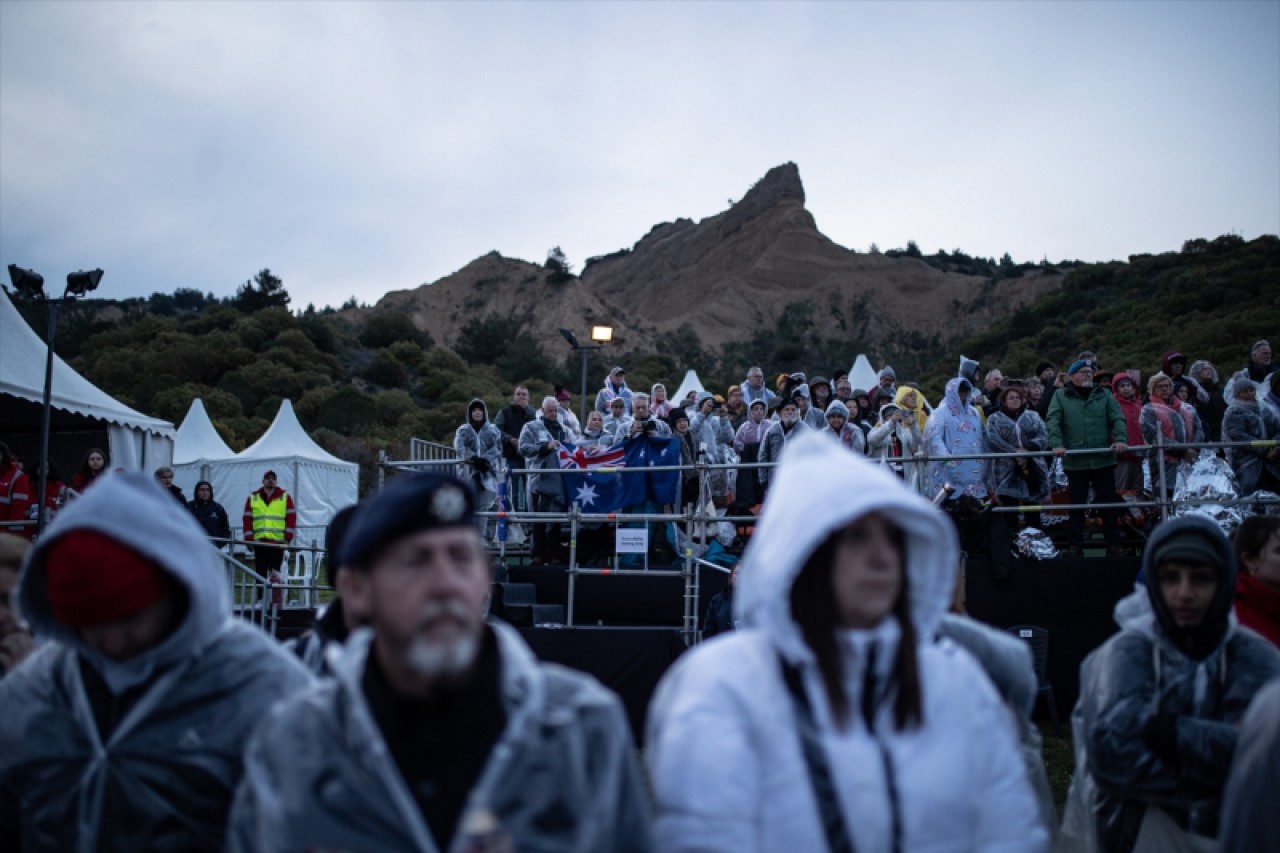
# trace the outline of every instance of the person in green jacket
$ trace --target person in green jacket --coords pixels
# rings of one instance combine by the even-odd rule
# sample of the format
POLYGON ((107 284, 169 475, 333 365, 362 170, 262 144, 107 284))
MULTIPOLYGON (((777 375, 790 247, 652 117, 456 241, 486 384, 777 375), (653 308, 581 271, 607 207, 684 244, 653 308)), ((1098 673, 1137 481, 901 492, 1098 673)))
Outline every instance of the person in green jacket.
MULTIPOLYGON (((1092 362, 1077 359, 1068 370, 1069 381, 1052 396, 1046 421, 1049 443, 1055 455, 1063 458, 1063 465, 1068 481, 1070 504, 1085 505, 1091 485, 1098 503, 1115 504, 1119 502, 1114 481, 1116 454, 1126 452, 1128 438, 1123 413, 1110 391, 1093 383, 1094 366, 1092 362), (1096 453, 1066 455, 1066 451, 1096 449, 1096 453)), ((1108 556, 1122 556, 1126 553, 1119 543, 1118 509, 1102 509, 1101 513, 1108 556)), ((1082 557, 1084 537, 1084 509, 1072 509, 1069 514, 1069 542, 1065 556, 1082 557)))

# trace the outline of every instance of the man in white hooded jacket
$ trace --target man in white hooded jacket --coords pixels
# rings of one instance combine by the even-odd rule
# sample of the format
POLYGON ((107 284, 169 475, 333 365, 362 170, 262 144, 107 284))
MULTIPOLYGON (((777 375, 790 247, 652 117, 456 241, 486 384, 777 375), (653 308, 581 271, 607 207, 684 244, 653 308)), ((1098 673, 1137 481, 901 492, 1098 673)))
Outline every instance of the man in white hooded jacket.
POLYGON ((0 849, 84 851, 221 850, 233 792, 243 772, 242 751, 250 732, 276 701, 305 687, 312 680, 300 663, 259 629, 233 618, 221 558, 191 514, 148 476, 121 473, 106 478, 61 513, 28 556, 19 587, 20 606, 42 647, 0 685, 0 849))
POLYGON ((799 435, 782 460, 740 573, 734 614, 746 627, 700 645, 682 658, 665 676, 650 707, 646 753, 656 799, 655 848, 665 851, 819 851, 832 847, 828 816, 838 814, 854 850, 1043 852, 1049 844, 1018 749, 1012 716, 975 660, 958 646, 933 639, 951 596, 959 553, 955 534, 945 516, 880 466, 845 450, 824 435, 799 435), (798 618, 798 591, 823 553, 836 554, 829 587, 816 589, 840 609, 834 629, 834 668, 827 668, 798 618), (874 586, 844 587, 845 550, 871 548, 887 534, 895 544, 874 586), (893 601, 892 613, 864 623, 845 613, 874 598, 893 601), (821 797, 809 747, 825 757, 832 795, 821 797), (914 691, 914 722, 903 722, 909 680, 914 691), (914 661, 915 673, 901 678, 903 660, 914 661), (836 702, 831 681, 838 683, 844 701, 836 702))

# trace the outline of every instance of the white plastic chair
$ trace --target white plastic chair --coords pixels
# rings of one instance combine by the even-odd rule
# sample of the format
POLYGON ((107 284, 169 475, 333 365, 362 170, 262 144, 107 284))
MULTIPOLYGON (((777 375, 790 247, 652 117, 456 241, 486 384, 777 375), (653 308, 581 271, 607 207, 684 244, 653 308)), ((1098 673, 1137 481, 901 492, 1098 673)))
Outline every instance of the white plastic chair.
POLYGON ((286 578, 288 590, 287 596, 290 602, 297 601, 301 604, 308 607, 312 606, 312 601, 315 572, 314 562, 315 558, 314 552, 308 549, 303 548, 295 551, 293 564, 286 568, 286 578))

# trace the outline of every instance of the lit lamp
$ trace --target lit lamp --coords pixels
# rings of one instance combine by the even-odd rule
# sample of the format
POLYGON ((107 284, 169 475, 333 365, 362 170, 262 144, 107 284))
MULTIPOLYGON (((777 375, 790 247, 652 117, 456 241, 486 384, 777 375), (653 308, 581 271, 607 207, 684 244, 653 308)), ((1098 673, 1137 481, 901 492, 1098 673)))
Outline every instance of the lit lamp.
POLYGON ((48 317, 46 366, 44 380, 40 464, 40 476, 35 497, 38 508, 36 534, 41 534, 48 521, 45 500, 47 482, 51 411, 51 389, 56 321, 56 312, 58 305, 75 300, 96 289, 103 275, 103 270, 79 271, 68 274, 66 290, 61 298, 49 298, 44 291, 44 279, 39 273, 10 264, 8 270, 13 287, 23 299, 33 303, 46 305, 48 317))
POLYGON ((586 425, 587 364, 589 352, 601 349, 612 341, 614 327, 602 325, 593 325, 591 329, 591 339, 593 343, 588 345, 580 344, 572 330, 561 328, 559 332, 573 350, 580 352, 582 356, 581 379, 581 423, 584 429, 586 425))

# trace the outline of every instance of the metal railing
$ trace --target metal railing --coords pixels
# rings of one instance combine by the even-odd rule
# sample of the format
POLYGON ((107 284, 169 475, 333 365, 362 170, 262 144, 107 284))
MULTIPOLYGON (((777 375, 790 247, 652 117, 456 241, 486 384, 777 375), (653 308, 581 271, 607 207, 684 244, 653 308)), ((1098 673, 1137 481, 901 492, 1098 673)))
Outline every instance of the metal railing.
MULTIPOLYGON (((778 463, 709 463, 700 461, 692 465, 660 466, 633 468, 622 466, 596 469, 598 473, 637 474, 668 471, 694 471, 700 482, 698 505, 686 505, 682 511, 655 513, 586 513, 575 503, 564 511, 548 512, 485 510, 477 514, 484 518, 516 523, 566 522, 569 526, 568 597, 566 609, 566 624, 574 625, 577 578, 586 575, 610 575, 656 577, 683 576, 684 582, 683 634, 689 643, 697 636, 699 581, 697 566, 711 566, 728 573, 729 569, 693 556, 690 546, 677 556, 681 565, 679 570, 643 568, 622 568, 615 550, 612 567, 588 567, 580 564, 578 542, 581 525, 603 522, 617 526, 628 524, 674 523, 684 526, 687 543, 695 540, 695 530, 714 524, 749 525, 757 521, 754 515, 710 514, 706 509, 710 493, 709 480, 713 471, 746 470, 775 467, 778 463)), ((1189 450, 1228 450, 1235 448, 1269 449, 1278 445, 1276 440, 1239 442, 1165 443, 1160 436, 1155 445, 1132 445, 1125 452, 1138 456, 1152 455, 1155 465, 1152 478, 1155 493, 1150 500, 1083 504, 1055 503, 1039 505, 991 506, 989 511, 1001 513, 1060 512, 1083 509, 1113 509, 1160 508, 1162 522, 1178 504, 1208 504, 1265 507, 1277 501, 1246 497, 1236 499, 1196 498, 1174 501, 1167 486, 1170 474, 1165 465, 1165 453, 1189 450)), ((952 454, 931 457, 926 450, 894 461, 917 464, 925 471, 931 462, 1031 458, 1067 458, 1115 454, 1109 448, 1068 450, 1060 456, 1051 450, 1004 453, 952 454)), ((456 455, 447 455, 441 450, 453 451, 439 444, 433 457, 395 461, 382 457, 379 477, 387 469, 412 470, 457 463, 456 455)), ((582 472, 573 470, 522 468, 505 471, 509 478, 582 472)))

